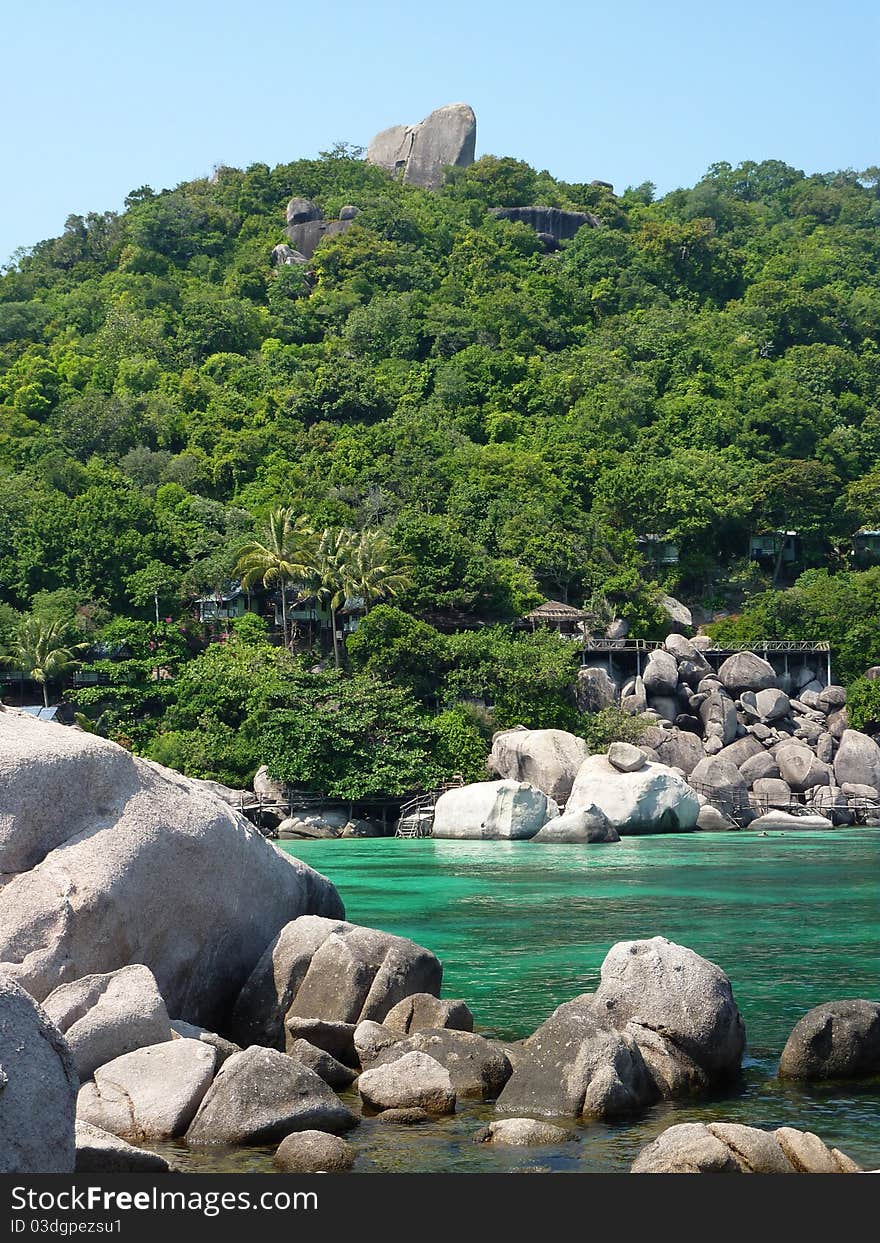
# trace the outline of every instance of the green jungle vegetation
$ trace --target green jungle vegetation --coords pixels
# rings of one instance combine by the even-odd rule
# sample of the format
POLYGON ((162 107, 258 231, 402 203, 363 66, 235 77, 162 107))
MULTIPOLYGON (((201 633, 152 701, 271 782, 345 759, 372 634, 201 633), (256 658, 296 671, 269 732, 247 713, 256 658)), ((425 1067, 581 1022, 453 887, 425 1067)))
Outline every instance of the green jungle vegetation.
MULTIPOLYGON (((400 184, 344 144, 316 159, 232 169, 158 193, 145 185, 129 194, 123 211, 69 217, 63 235, 18 253, 0 277, 0 652, 54 698, 83 661, 101 680, 69 691, 89 726, 185 772, 242 784, 261 762, 289 782, 345 797, 420 788, 456 773, 479 777, 492 729, 519 722, 577 729, 597 742, 625 728, 613 711, 598 719, 579 717, 572 689, 579 655, 570 639, 512 624, 547 597, 585 607, 598 622, 616 614, 644 638, 664 635, 663 593, 731 614, 714 632, 728 642, 766 637, 832 640, 840 679, 849 683, 880 658, 880 569, 853 566, 852 533, 880 522, 880 169, 809 176, 778 161, 713 166, 698 184, 657 199, 650 183, 615 194, 602 185, 564 183, 515 159, 485 156, 433 193, 400 184), (326 604, 341 608, 353 583, 372 607, 342 651, 317 650, 299 633, 288 648, 254 615, 231 624, 227 642, 206 644, 192 601, 219 591, 243 568, 242 550, 263 541, 279 506, 321 545, 299 577, 326 604), (271 265, 292 195, 313 198, 329 220, 347 203, 362 209, 348 232, 324 239, 309 265, 271 265), (548 255, 531 228, 493 216, 489 208, 539 204, 593 212, 602 221, 548 255), (782 589, 748 557, 750 532, 795 529, 803 544, 801 575, 782 589), (652 566, 637 539, 657 533, 678 546, 677 564, 652 566), (341 547, 374 550, 357 574, 341 547)), ((855 706, 877 714, 869 688, 855 706)))

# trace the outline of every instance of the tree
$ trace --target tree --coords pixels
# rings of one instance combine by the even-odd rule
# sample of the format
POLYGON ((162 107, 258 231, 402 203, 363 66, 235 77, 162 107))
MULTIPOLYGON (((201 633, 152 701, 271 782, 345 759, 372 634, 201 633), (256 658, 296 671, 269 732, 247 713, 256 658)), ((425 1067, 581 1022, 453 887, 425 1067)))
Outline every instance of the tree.
POLYGON ((157 628, 160 624, 159 607, 160 596, 169 593, 179 582, 179 574, 168 566, 157 560, 152 560, 141 570, 128 577, 125 583, 133 604, 140 608, 152 600, 154 606, 155 622, 157 628))
POLYGON ((337 530, 325 528, 319 537, 315 561, 315 575, 316 593, 319 599, 327 604, 330 610, 335 668, 340 668, 340 652, 337 630, 337 614, 353 593, 352 563, 355 533, 345 528, 337 530))
POLYGON ((365 530, 352 535, 349 542, 349 556, 348 579, 352 592, 363 599, 365 612, 369 612, 373 603, 379 600, 395 597, 412 586, 411 563, 396 550, 386 535, 376 530, 365 530))
POLYGON ((240 548, 234 573, 247 590, 259 583, 267 589, 278 587, 281 597, 284 646, 289 647, 291 638, 287 618, 287 590, 291 585, 309 580, 316 572, 316 551, 315 536, 304 517, 293 518, 291 509, 277 506, 269 514, 264 534, 264 542, 250 541, 240 548))
POLYGON ((41 685, 44 705, 49 707, 48 686, 51 681, 59 680, 80 666, 77 656, 89 646, 83 643, 71 645, 66 644, 66 626, 60 621, 47 621, 29 615, 23 619, 11 644, 11 652, 0 659, 3 663, 22 671, 25 677, 41 685))

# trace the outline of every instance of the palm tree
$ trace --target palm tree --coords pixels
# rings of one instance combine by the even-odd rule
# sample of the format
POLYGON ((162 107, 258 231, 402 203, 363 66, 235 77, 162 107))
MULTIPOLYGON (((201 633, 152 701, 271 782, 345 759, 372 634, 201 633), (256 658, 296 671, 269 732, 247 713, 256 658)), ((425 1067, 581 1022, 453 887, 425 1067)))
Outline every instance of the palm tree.
POLYGON ((65 642, 65 625, 61 620, 49 621, 32 616, 28 616, 22 620, 9 654, 1 658, 2 663, 21 670, 26 678, 41 685, 44 705, 49 708, 48 685, 51 680, 60 679, 81 665, 76 655, 88 649, 87 642, 68 646, 65 642))
POLYGON ((326 527, 318 539, 315 562, 316 566, 315 587, 318 598, 330 606, 335 668, 340 668, 340 655, 336 623, 337 612, 345 603, 352 591, 352 572, 353 550, 357 535, 348 529, 333 530, 326 527))
POLYGON ((233 572, 247 590, 260 582, 266 588, 278 586, 281 596, 284 646, 290 646, 287 617, 287 588, 292 584, 309 580, 316 572, 315 551, 316 537, 304 517, 293 518, 290 508, 278 507, 269 512, 263 543, 251 540, 239 549, 238 560, 233 572))
POLYGON ((393 598, 412 585, 411 564, 408 559, 396 552, 391 542, 385 534, 377 530, 365 530, 355 535, 351 541, 350 564, 350 586, 352 594, 361 598, 367 613, 374 602, 389 597, 393 598))

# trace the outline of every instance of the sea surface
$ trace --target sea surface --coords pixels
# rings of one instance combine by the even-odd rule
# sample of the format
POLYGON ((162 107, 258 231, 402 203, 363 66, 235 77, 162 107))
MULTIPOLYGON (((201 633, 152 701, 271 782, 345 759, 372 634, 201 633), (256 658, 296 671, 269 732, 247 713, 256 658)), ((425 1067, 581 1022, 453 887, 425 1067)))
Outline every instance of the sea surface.
MULTIPOLYGON (((465 998, 483 1034, 514 1040, 529 1034, 560 1003, 597 986, 602 959, 615 941, 662 935, 690 947, 726 970, 745 1021, 748 1043, 742 1083, 709 1102, 658 1105, 635 1123, 611 1126, 597 1123, 572 1127, 573 1141, 554 1149, 495 1149, 472 1143, 472 1135, 492 1113, 491 1107, 462 1105, 454 1118, 411 1128, 365 1121, 348 1137, 358 1150, 358 1171, 626 1171, 642 1146, 675 1121, 724 1119, 765 1127, 788 1125, 814 1131, 870 1169, 880 1167, 880 1082, 798 1087, 775 1078, 779 1055, 793 1024, 812 1006, 838 998, 880 998, 880 830, 863 828, 821 832, 698 834, 627 838, 617 845, 585 846, 391 839, 285 842, 282 848, 327 875, 339 889, 350 920, 411 938, 437 953, 444 965, 443 996, 465 998)), ((270 1149, 203 1156, 180 1149, 173 1158, 192 1169, 270 1169, 270 1149)))

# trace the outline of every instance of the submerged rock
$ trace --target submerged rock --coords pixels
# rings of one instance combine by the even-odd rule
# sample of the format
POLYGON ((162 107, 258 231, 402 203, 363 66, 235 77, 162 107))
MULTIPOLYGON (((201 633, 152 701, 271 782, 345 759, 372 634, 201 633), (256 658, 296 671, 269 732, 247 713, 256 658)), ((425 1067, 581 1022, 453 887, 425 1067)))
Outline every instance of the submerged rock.
POLYGON ((483 1143, 516 1146, 533 1146, 556 1145, 576 1140, 576 1136, 571 1130, 546 1122, 537 1121, 530 1118, 510 1118, 492 1121, 473 1136, 476 1143, 483 1143))
POLYGON ((849 1157, 835 1149, 830 1149, 814 1134, 784 1127, 771 1132, 737 1124, 719 1123, 686 1123, 670 1127, 640 1152, 632 1166, 631 1173, 756 1173, 760 1174, 801 1173, 856 1173, 860 1169, 849 1157))
POLYGON ((318 1130, 307 1130, 289 1134, 280 1144, 274 1156, 274 1164, 287 1173, 319 1173, 323 1172, 338 1173, 348 1171, 353 1166, 355 1157, 354 1151, 348 1143, 338 1136, 318 1130))

